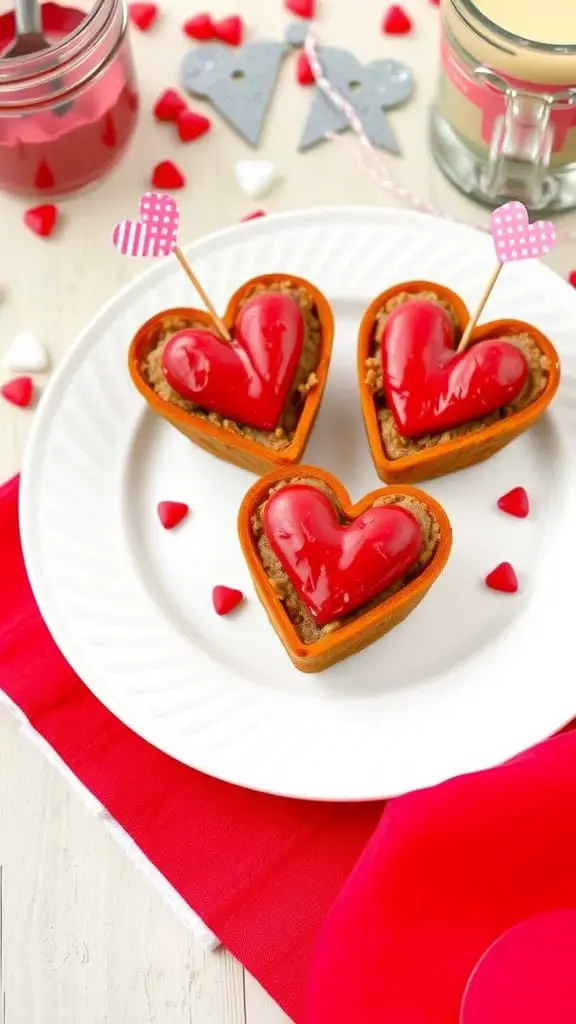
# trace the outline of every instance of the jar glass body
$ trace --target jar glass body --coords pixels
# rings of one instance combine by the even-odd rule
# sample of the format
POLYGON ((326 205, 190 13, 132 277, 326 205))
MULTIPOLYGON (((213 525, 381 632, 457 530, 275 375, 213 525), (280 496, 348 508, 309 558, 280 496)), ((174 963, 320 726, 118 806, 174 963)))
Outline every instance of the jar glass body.
POLYGON ((97 0, 90 12, 47 2, 42 7, 43 32, 51 47, 26 57, 3 58, 15 36, 13 13, 0 14, 0 188, 16 194, 41 198, 72 193, 99 180, 113 167, 127 146, 136 123, 138 98, 127 30, 127 16, 124 0, 97 0))
POLYGON ((576 45, 534 42, 517 36, 481 15, 473 0, 443 0, 441 11, 442 22, 440 75, 431 121, 432 150, 440 167, 459 188, 473 198, 493 206, 510 199, 518 199, 534 210, 557 211, 576 207, 576 45))

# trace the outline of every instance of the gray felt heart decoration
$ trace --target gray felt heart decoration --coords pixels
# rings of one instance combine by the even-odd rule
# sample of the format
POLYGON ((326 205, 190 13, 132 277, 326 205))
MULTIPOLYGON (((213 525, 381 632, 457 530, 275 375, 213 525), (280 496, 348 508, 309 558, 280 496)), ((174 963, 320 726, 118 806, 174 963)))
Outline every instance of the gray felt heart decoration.
MULTIPOLYGON (((336 89, 354 108, 363 125, 367 137, 374 146, 399 154, 400 149, 386 112, 406 102, 413 93, 413 76, 409 68, 401 62, 391 59, 377 60, 363 66, 349 51, 327 47, 318 47, 318 55, 326 77, 336 89)), ((307 120, 297 149, 304 151, 325 139, 327 133, 339 133, 350 127, 347 117, 336 108, 320 89, 316 88, 307 120)))

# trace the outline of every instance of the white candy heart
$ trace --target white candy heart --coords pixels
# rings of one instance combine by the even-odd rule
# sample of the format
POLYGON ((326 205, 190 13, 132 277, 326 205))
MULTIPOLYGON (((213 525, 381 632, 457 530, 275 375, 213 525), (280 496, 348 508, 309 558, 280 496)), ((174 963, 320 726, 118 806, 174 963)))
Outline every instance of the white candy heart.
POLYGON ((31 332, 23 330, 15 336, 4 355, 2 361, 3 366, 12 372, 29 373, 42 373, 49 367, 49 358, 47 350, 31 332))
POLYGON ((271 161, 241 160, 236 163, 235 170, 238 183, 241 189, 250 197, 256 198, 265 194, 277 179, 277 169, 271 161))

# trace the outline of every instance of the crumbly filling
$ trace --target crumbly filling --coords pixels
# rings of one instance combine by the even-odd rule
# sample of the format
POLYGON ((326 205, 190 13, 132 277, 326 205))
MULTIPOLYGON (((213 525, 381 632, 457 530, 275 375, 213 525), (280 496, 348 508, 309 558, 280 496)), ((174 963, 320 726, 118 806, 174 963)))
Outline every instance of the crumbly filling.
MULTIPOLYGON (((301 599, 270 545, 264 531, 262 515, 267 499, 260 504, 251 519, 251 527, 264 570, 277 596, 282 603, 300 638, 305 644, 310 644, 342 627, 385 601, 422 572, 433 556, 439 540, 439 526, 423 503, 411 497, 391 495, 376 499, 374 506, 396 504, 409 510, 417 518, 422 530, 422 547, 417 563, 404 577, 388 588, 370 602, 348 615, 319 627, 308 608, 301 599)), ((270 490, 268 497, 289 484, 300 483, 314 486, 323 491, 331 501, 342 523, 346 522, 333 493, 327 485, 314 478, 294 478, 289 481, 282 482, 270 490)))
MULTIPOLYGON (((550 370, 549 361, 531 337, 527 333, 506 336, 506 340, 522 350, 528 362, 529 373, 526 385, 515 401, 479 420, 469 421, 444 432, 427 434, 415 439, 407 438, 400 434, 391 411, 387 407, 382 385, 382 373, 380 355, 380 344, 388 318, 394 309, 412 299, 419 298, 433 301, 446 308, 456 328, 458 324, 455 312, 451 305, 433 292, 425 291, 417 294, 402 292, 391 298, 377 314, 370 355, 366 360, 366 374, 365 381, 374 396, 382 440, 388 459, 398 459, 480 430, 493 423, 503 419, 533 402, 545 389, 550 370)), ((456 335, 457 343, 459 331, 456 335)))
POLYGON ((321 343, 321 326, 318 311, 312 298, 306 290, 293 284, 288 278, 271 284, 257 284, 247 293, 240 306, 255 295, 268 291, 281 292, 292 296, 300 307, 305 325, 303 348, 299 365, 280 420, 274 431, 268 432, 256 429, 207 411, 183 398, 168 385, 162 369, 162 353, 170 338, 179 331, 187 328, 207 330, 206 325, 187 318, 168 318, 151 338, 149 351, 140 365, 144 378, 161 398, 189 413, 223 427, 233 433, 240 434, 276 450, 288 447, 293 438, 307 394, 317 385, 316 370, 320 359, 321 343))

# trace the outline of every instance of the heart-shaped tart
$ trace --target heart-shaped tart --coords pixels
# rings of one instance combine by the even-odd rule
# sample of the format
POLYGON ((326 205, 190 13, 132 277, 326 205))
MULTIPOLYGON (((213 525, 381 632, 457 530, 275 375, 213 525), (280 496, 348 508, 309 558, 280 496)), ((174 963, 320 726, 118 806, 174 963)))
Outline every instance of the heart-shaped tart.
POLYGON ((451 526, 444 510, 432 497, 413 487, 387 487, 371 492, 354 506, 341 482, 325 471, 308 465, 275 470, 260 479, 247 493, 240 508, 238 528, 241 544, 258 596, 296 668, 305 672, 318 672, 365 648, 402 621, 421 601, 446 564, 451 548, 451 526))
POLYGON ((320 406, 331 356, 334 329, 331 308, 326 298, 308 281, 288 274, 263 275, 247 282, 231 298, 224 319, 232 338, 229 344, 218 335, 207 311, 183 308, 162 311, 142 325, 130 345, 129 366, 132 380, 151 408, 197 444, 221 458, 260 474, 276 466, 296 464, 301 458, 320 406))
POLYGON ((376 298, 363 316, 358 342, 358 373, 363 415, 377 474, 387 482, 417 482, 449 473, 489 458, 536 422, 552 400, 558 388, 560 375, 558 354, 551 343, 536 327, 519 320, 501 320, 476 327, 467 350, 458 354, 456 349, 470 317, 463 300, 448 288, 428 281, 414 281, 394 286, 376 298))

